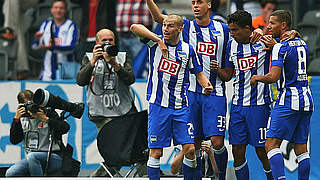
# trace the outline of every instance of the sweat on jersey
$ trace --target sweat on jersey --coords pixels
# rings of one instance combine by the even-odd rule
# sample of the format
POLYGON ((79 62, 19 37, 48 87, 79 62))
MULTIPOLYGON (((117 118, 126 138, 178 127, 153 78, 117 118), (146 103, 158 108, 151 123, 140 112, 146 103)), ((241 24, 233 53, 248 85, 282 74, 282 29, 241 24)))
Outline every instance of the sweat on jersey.
POLYGON ((265 44, 260 41, 255 44, 247 43, 238 43, 233 39, 228 42, 226 57, 226 67, 233 67, 235 70, 234 90, 234 94, 231 102, 235 105, 246 106, 271 104, 271 90, 269 84, 262 83, 258 83, 255 88, 251 87, 250 80, 253 75, 259 75, 263 76, 269 72, 270 64, 270 51, 265 51, 262 49, 266 48, 265 44))
MULTIPOLYGON (((205 26, 201 26, 196 23, 196 20, 191 21, 184 19, 184 26, 182 34, 183 40, 184 41, 189 44, 192 45, 199 57, 200 61, 203 65, 203 72, 205 76, 209 79, 213 87, 213 91, 211 95, 221 96, 225 96, 225 83, 218 76, 215 71, 210 69, 210 60, 216 60, 219 62, 219 65, 222 69, 225 65, 225 56, 227 44, 231 35, 229 33, 230 31, 227 25, 213 20, 210 21, 209 25, 205 26)), ((188 90, 194 92, 203 93, 204 88, 197 82, 195 75, 190 74, 189 80, 190 84, 188 90)))
MULTIPOLYGON (((57 63, 61 63, 64 61, 74 61, 73 52, 77 42, 78 38, 78 30, 74 22, 69 19, 66 20, 62 25, 58 26, 54 23, 54 34, 55 46, 53 46, 53 50, 46 50, 45 54, 43 58, 43 66, 41 75, 40 80, 51 80, 56 79, 56 70, 55 63, 53 57, 54 52, 56 56, 57 63)), ((51 28, 52 20, 48 19, 43 22, 38 31, 43 33, 43 34, 39 41, 40 42, 34 41, 31 48, 38 49, 42 45, 48 46, 51 41, 51 28)))
POLYGON ((277 84, 279 92, 279 98, 276 103, 280 106, 284 106, 292 109, 298 111, 313 111, 313 101, 311 91, 308 84, 308 73, 307 73, 309 57, 309 52, 307 44, 300 38, 296 38, 287 42, 283 40, 281 43, 277 43, 273 48, 272 53, 272 66, 278 66, 282 68, 282 72, 279 80, 277 84))
POLYGON ((202 66, 199 60, 194 51, 193 47, 184 42, 180 40, 178 44, 174 46, 165 43, 168 48, 168 59, 163 58, 162 53, 157 43, 149 39, 145 39, 142 41, 149 46, 148 53, 150 66, 149 69, 148 81, 147 90, 147 95, 146 97, 149 103, 153 103, 159 105, 163 107, 167 107, 175 109, 180 109, 188 105, 187 101, 186 92, 186 83, 188 80, 189 70, 195 74, 202 72, 202 66))

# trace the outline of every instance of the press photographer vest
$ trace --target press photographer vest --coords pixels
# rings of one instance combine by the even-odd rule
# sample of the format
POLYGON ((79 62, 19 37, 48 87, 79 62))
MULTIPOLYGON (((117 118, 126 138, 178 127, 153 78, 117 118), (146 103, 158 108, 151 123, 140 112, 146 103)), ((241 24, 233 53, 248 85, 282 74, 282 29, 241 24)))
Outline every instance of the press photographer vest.
MULTIPOLYGON (((128 113, 132 106, 133 99, 133 95, 132 91, 129 86, 125 84, 119 79, 118 75, 114 70, 110 64, 106 63, 104 59, 102 60, 97 60, 94 67, 91 78, 95 78, 87 87, 87 102, 89 109, 89 113, 91 116, 95 116, 114 117, 126 114, 128 113)), ((119 52, 115 59, 123 68, 126 60, 126 52, 119 52)), ((86 54, 90 60, 93 55, 92 53, 86 53, 86 54)))
MULTIPOLYGON (((28 117, 21 117, 20 120, 22 127, 24 135, 23 147, 27 153, 30 152, 38 152, 36 151, 43 152, 47 152, 49 149, 49 143, 50 145, 49 136, 49 126, 47 122, 45 122, 35 119, 31 119, 28 117)), ((60 151, 60 148, 58 144, 54 142, 52 147, 52 151, 60 151)))

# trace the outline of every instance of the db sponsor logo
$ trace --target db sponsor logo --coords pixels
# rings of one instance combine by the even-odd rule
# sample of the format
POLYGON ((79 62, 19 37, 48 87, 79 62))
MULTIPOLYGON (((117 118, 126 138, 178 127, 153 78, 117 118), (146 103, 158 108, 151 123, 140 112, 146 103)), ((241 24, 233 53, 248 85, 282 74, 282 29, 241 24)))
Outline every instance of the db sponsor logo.
POLYGON ((197 44, 197 53, 204 55, 211 56, 213 57, 216 56, 216 48, 217 44, 216 43, 208 42, 204 42, 198 41, 197 44))
POLYGON ((173 61, 168 59, 162 58, 160 63, 159 70, 160 71, 166 73, 167 73, 173 76, 177 76, 181 65, 180 63, 173 61))
POLYGON ((251 57, 246 57, 240 58, 238 59, 239 69, 242 71, 251 70, 249 69, 256 68, 257 56, 249 56, 251 57))

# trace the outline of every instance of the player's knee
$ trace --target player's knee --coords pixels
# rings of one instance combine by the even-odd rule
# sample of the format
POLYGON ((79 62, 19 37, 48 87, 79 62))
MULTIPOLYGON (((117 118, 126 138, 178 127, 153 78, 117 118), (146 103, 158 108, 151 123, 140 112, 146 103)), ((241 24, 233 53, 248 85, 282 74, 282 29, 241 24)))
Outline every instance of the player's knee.
POLYGON ((242 146, 232 146, 232 152, 234 159, 234 163, 237 164, 242 164, 245 160, 245 156, 246 146, 244 145, 240 145, 242 146))
POLYGON ((306 144, 302 144, 296 143, 294 145, 294 150, 296 155, 298 156, 308 151, 307 149, 307 145, 306 144))
POLYGON ((222 136, 213 136, 210 138, 211 142, 211 143, 214 149, 218 150, 224 147, 224 137, 222 136))
POLYGON ((266 152, 265 147, 255 147, 255 149, 256 153, 259 158, 262 158, 266 156, 266 152))
POLYGON ((184 154, 187 158, 192 159, 195 157, 195 146, 192 144, 186 144, 182 146, 184 147, 183 148, 184 154))
POLYGON ((265 146, 266 152, 272 151, 271 150, 276 148, 280 148, 280 145, 282 141, 275 138, 267 138, 267 140, 265 146))
POLYGON ((150 153, 149 156, 154 157, 152 158, 159 159, 161 156, 162 158, 162 150, 160 149, 150 149, 150 153))

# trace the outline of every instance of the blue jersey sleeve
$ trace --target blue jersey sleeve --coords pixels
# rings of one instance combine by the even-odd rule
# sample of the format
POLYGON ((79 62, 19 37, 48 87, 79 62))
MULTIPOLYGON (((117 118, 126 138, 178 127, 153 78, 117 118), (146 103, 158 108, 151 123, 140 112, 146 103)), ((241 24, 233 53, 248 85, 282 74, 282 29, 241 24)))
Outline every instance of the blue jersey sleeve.
POLYGON ((286 52, 286 47, 285 45, 281 43, 277 43, 273 48, 272 53, 272 65, 270 66, 278 66, 282 68, 283 68, 283 65, 286 52))
POLYGON ((233 61, 230 59, 231 44, 232 40, 230 41, 229 41, 226 49, 225 60, 226 58, 225 67, 234 67, 233 61))
POLYGON ((193 48, 191 45, 189 45, 190 53, 189 68, 191 73, 195 74, 199 73, 203 71, 202 64, 201 65, 200 61, 193 48))
POLYGON ((223 23, 221 23, 222 27, 223 27, 224 35, 223 51, 222 56, 221 68, 227 67, 226 63, 227 63, 226 61, 228 60, 226 56, 228 52, 227 47, 229 43, 230 39, 230 31, 228 27, 229 26, 223 23))

